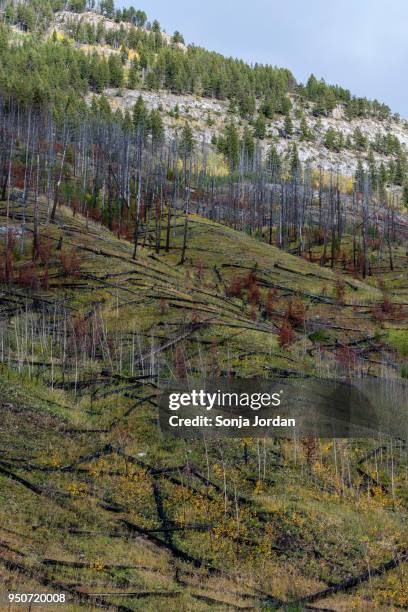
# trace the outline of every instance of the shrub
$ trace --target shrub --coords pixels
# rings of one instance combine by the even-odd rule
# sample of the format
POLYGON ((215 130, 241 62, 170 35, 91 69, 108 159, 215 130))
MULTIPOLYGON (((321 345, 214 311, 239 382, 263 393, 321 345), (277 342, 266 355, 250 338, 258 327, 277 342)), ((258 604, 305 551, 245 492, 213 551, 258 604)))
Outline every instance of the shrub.
POLYGON ((254 285, 257 283, 257 278, 254 272, 250 271, 248 274, 243 280, 243 287, 248 290, 254 285))
POLYGON ((40 286, 40 280, 36 266, 34 262, 30 262, 25 264, 20 268, 19 273, 19 277, 18 281, 20 286, 33 290, 37 290, 40 286))
POLYGON ((342 277, 337 277, 336 281, 335 290, 335 294, 337 303, 341 305, 344 304, 346 287, 344 281, 340 278, 342 277))
POLYGON ((345 369, 350 370, 354 369, 356 364, 356 354, 354 350, 346 346, 341 346, 336 352, 335 356, 337 360, 345 369))
POLYGON ((41 238, 40 240, 39 251, 39 258, 42 264, 45 265, 49 263, 51 257, 52 249, 52 241, 46 238, 41 238))
POLYGON ((292 326, 289 321, 284 321, 280 328, 278 337, 279 345, 283 348, 289 345, 294 341, 295 337, 292 326))
POLYGON ((169 309, 169 306, 168 301, 163 298, 161 298, 159 302, 159 311, 160 315, 163 315, 167 313, 169 309))
POLYGON ((254 306, 258 305, 260 302, 261 297, 261 293, 259 288, 255 282, 249 287, 248 292, 248 300, 251 305, 254 306))
POLYGON ((175 352, 174 362, 175 370, 176 374, 179 379, 183 379, 186 378, 187 371, 185 357, 185 353, 183 348, 181 345, 177 345, 175 352))
POLYGON ((48 269, 46 269, 42 278, 41 279, 41 284, 42 288, 48 290, 49 286, 49 274, 48 269))
POLYGON ((303 448, 307 464, 312 465, 316 457, 317 451, 317 446, 316 439, 314 435, 309 435, 301 439, 301 443, 303 448))
POLYGON ((14 257, 15 235, 13 231, 9 229, 6 239, 6 249, 5 254, 2 259, 0 272, 1 276, 0 280, 10 284, 13 280, 14 272, 14 257))
POLYGON ((202 281, 204 277, 204 275, 205 269, 203 261, 200 259, 197 263, 197 275, 200 281, 202 281))
POLYGON ((383 322, 384 322, 385 318, 384 312, 379 304, 374 307, 371 310, 372 317, 382 326, 383 322))
POLYGON ((372 315, 377 322, 383 323, 386 318, 390 319, 391 318, 395 320, 404 320, 405 316, 402 304, 396 304, 391 301, 387 293, 383 293, 383 300, 372 309, 372 315))
POLYGON ((323 328, 319 328, 313 332, 309 335, 309 339, 314 343, 321 343, 326 342, 330 340, 330 336, 328 332, 323 328))
POLYGON ((233 297, 242 298, 243 294, 243 283, 241 278, 234 278, 231 283, 227 289, 227 295, 231 297, 233 297))
POLYGON ((382 303, 380 305, 383 312, 387 314, 392 314, 394 310, 394 306, 389 297, 387 294, 384 294, 382 303))
POLYGON ((66 276, 73 276, 75 277, 80 275, 80 260, 78 255, 75 249, 73 249, 69 252, 63 251, 62 250, 60 255, 61 263, 63 271, 66 276))
POLYGON ((257 319, 257 309, 255 304, 252 304, 250 312, 250 317, 252 321, 256 321, 257 319))
POLYGON ((408 356, 408 330, 390 330, 388 333, 388 342, 391 347, 397 352, 403 356, 408 356))
POLYGON ((273 315, 274 311, 274 307, 278 292, 276 288, 273 288, 268 291, 266 303, 265 307, 267 315, 270 317, 273 315))
POLYGON ((296 297, 290 299, 286 312, 286 317, 291 324, 296 325, 304 325, 305 319, 305 308, 304 304, 300 298, 294 298, 296 297))

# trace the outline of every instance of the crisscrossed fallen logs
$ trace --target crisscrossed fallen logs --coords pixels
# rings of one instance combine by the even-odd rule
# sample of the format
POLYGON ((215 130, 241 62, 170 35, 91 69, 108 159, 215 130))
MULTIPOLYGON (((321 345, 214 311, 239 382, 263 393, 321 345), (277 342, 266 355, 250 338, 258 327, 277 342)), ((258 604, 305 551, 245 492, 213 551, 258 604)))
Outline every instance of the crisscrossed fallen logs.
POLYGON ((365 571, 360 574, 351 577, 337 584, 322 590, 303 597, 291 603, 294 606, 306 603, 311 603, 318 600, 326 598, 339 592, 345 592, 358 586, 362 583, 369 581, 373 577, 379 576, 391 570, 396 568, 403 562, 408 562, 408 549, 405 549, 390 560, 382 563, 376 567, 365 571))
POLYGON ((126 606, 114 604, 105 600, 103 596, 94 596, 70 586, 62 582, 48 578, 37 569, 31 568, 26 566, 20 562, 11 561, 0 556, 0 562, 7 570, 16 572, 36 581, 43 586, 50 587, 56 591, 68 594, 77 602, 90 604, 95 607, 100 608, 114 610, 117 612, 132 612, 134 611, 126 606))

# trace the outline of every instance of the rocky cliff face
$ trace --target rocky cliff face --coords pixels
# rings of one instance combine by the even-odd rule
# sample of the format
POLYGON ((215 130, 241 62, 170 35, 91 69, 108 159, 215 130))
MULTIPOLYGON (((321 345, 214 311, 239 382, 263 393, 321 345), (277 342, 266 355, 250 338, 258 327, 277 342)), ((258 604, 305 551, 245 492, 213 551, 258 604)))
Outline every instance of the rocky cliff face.
MULTIPOLYGON (((347 176, 354 174, 359 159, 365 161, 367 153, 345 148, 338 152, 329 150, 324 144, 326 131, 331 128, 342 133, 345 140, 352 137, 355 130, 359 129, 369 142, 373 142, 377 134, 385 135, 390 134, 398 138, 403 148, 408 152, 408 123, 404 120, 391 119, 382 121, 371 119, 355 119, 350 121, 345 118, 343 108, 338 106, 329 117, 314 117, 311 109, 305 113, 305 120, 314 140, 308 141, 301 140, 300 120, 293 117, 293 133, 290 137, 284 136, 284 117, 279 117, 267 123, 266 137, 259 142, 264 153, 273 142, 280 152, 284 152, 294 141, 297 145, 300 159, 304 162, 309 162, 314 166, 335 170, 347 176)), ((210 144, 213 137, 219 134, 224 124, 232 119, 228 102, 191 95, 177 95, 167 91, 126 90, 108 89, 104 92, 114 109, 118 108, 131 110, 140 94, 149 109, 159 108, 168 134, 177 129, 187 120, 191 123, 196 139, 210 144), (179 115, 178 120, 172 116, 176 107, 179 115)), ((373 152, 374 158, 378 162, 388 163, 392 157, 373 152)), ((242 128, 247 122, 240 120, 242 128)), ((296 109, 296 99, 292 101, 296 109)))

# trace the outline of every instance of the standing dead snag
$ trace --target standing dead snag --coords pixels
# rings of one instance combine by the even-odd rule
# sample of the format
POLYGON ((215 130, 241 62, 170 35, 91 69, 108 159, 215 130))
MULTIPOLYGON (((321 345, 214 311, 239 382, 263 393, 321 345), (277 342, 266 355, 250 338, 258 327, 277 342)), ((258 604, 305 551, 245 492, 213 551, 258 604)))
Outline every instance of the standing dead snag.
POLYGON ((1 270, 1 279, 4 273, 4 280, 7 284, 11 284, 13 282, 14 266, 14 256, 15 236, 13 231, 9 229, 6 235, 6 240, 4 260, 4 269, 1 270))
POLYGON ((193 190, 187 187, 186 190, 185 216, 183 236, 183 242, 181 258, 179 264, 184 265, 187 246, 188 227, 189 205, 190 199, 190 195, 193 190))
POLYGON ((36 170, 36 181, 34 199, 34 224, 33 241, 33 245, 32 260, 35 261, 39 258, 40 248, 40 241, 39 218, 39 186, 40 164, 39 153, 37 153, 36 170))
POLYGON ((65 160, 66 155, 68 146, 69 138, 69 132, 67 129, 65 132, 65 125, 64 130, 65 134, 63 150, 59 175, 54 189, 54 199, 53 206, 50 217, 51 221, 54 221, 57 207, 61 183, 63 175, 65 160))

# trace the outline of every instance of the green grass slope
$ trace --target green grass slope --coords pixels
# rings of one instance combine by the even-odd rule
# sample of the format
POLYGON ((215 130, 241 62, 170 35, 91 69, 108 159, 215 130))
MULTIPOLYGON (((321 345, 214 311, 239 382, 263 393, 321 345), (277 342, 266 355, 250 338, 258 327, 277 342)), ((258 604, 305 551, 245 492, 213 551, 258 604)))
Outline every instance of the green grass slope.
MULTIPOLYGON (((181 216, 172 230, 170 253, 152 249, 154 231, 146 230, 136 262, 132 258, 132 245, 99 226, 60 208, 55 224, 46 224, 46 207, 41 209, 41 258, 31 265, 31 234, 13 246, 13 282, 1 284, 0 367, 1 424, 0 433, 0 579, 5 591, 66 592, 69 610, 104 608, 116 610, 303 609, 316 606, 335 610, 366 609, 391 610, 408 606, 407 470, 407 449, 400 440, 228 440, 221 443, 164 439, 157 426, 157 377, 174 379, 199 372, 208 376, 322 376, 364 374, 401 379, 407 330, 404 305, 384 308, 384 295, 373 283, 349 278, 282 252, 241 233, 194 216, 189 219, 187 261, 179 266, 184 220, 181 216), (290 343, 282 343, 281 326, 289 320, 292 332, 290 343)), ((22 211, 15 205, 11 226, 20 225, 22 211)), ((387 298, 397 302, 391 288, 387 298)), ((3 210, 0 225, 7 223, 3 210)))

